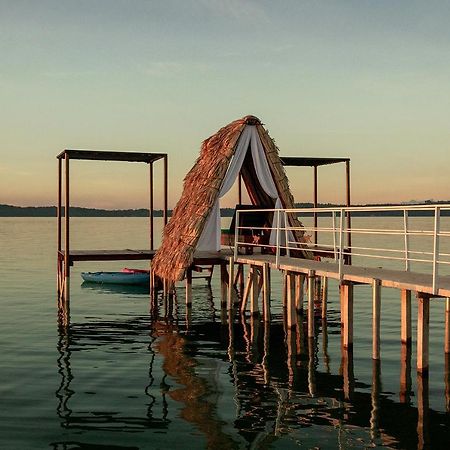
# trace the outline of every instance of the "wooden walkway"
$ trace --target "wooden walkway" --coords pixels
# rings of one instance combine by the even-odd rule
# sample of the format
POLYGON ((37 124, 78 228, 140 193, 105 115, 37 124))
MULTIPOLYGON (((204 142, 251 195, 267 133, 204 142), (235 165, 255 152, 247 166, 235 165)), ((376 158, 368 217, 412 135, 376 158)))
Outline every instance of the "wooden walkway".
MULTIPOLYGON (((380 268, 372 268, 344 265, 342 273, 343 275, 343 282, 350 282, 356 284, 365 284, 372 285, 375 280, 379 280, 381 286, 418 292, 433 296, 432 283, 432 275, 380 268)), ((307 275, 310 271, 314 271, 316 276, 320 276, 329 278, 339 280, 339 264, 331 262, 316 261, 279 256, 279 270, 286 271, 307 275)), ((239 255, 235 262, 236 263, 258 266, 262 266, 267 262, 271 268, 277 268, 275 261, 275 256, 269 255, 253 254, 255 255, 239 255)), ((438 284, 439 288, 437 297, 450 297, 450 276, 442 276, 438 278, 438 284)))

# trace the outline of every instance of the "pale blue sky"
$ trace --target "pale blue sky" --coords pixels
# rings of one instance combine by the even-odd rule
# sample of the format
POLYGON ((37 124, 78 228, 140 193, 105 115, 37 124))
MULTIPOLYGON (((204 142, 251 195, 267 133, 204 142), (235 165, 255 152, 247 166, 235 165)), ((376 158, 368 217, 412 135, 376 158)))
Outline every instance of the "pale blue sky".
MULTIPOLYGON (((197 157, 201 141, 229 122, 247 114, 257 115, 267 126, 283 155, 328 156, 348 156, 352 158, 352 187, 354 203, 406 201, 412 199, 450 199, 448 169, 450 158, 450 1, 367 1, 133 0, 11 0, 0 0, 0 202, 21 205, 46 205, 56 203, 56 155, 64 148, 90 148, 165 152, 169 153, 171 206, 178 200, 183 178, 197 157)), ((73 204, 85 206, 112 207, 145 207, 147 203, 146 166, 78 162, 73 164, 73 204)), ((342 201, 344 168, 337 167, 320 170, 320 201, 342 201)), ((311 200, 311 172, 303 168, 288 171, 297 202, 311 200)))

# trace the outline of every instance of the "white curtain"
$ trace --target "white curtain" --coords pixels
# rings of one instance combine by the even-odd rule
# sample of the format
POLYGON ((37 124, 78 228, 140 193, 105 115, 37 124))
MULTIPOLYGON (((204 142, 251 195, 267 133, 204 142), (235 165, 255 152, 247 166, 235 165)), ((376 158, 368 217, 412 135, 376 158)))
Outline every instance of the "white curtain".
MULTIPOLYGON (((258 180, 265 193, 275 200, 275 208, 282 208, 281 200, 279 199, 277 190, 270 171, 262 143, 258 134, 256 126, 247 125, 241 134, 236 149, 225 176, 220 190, 219 197, 216 201, 211 211, 197 245, 197 250, 202 251, 220 251, 220 236, 221 232, 220 215, 220 200, 232 187, 238 176, 245 158, 249 144, 251 149, 253 162, 258 180)), ((270 244, 275 244, 275 233, 271 232, 270 244)), ((284 233, 281 232, 282 242, 284 242, 284 233)), ((276 213, 274 216, 274 222, 276 221, 276 213)), ((282 219, 282 227, 284 224, 282 219)), ((272 226, 276 226, 275 222, 272 226)))

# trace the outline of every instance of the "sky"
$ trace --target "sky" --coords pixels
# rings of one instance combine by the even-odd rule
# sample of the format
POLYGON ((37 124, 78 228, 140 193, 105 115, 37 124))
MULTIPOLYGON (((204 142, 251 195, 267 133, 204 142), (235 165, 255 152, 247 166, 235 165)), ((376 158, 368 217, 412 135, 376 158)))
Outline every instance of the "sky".
MULTIPOLYGON (((450 200, 450 179, 448 175, 450 155, 450 1, 357 0, 347 1, 260 0, 0 0, 0 203, 27 206, 56 204, 57 168, 56 155, 65 148, 160 152, 169 154, 169 207, 173 207, 181 193, 183 178, 196 159, 203 140, 234 119, 250 114, 260 117, 284 156, 323 156, 350 157, 352 166, 352 200, 354 204, 434 199, 450 200)), ((148 206, 148 167, 137 164, 74 161, 71 165, 71 202, 78 206, 109 208, 139 208, 148 206)), ((319 202, 344 202, 345 165, 319 168, 319 202)), ((288 174, 296 202, 312 201, 312 168, 289 168, 288 174)), ((155 164, 156 207, 162 207, 162 165, 155 164)), ((223 206, 231 206, 237 200, 229 197, 223 206)))

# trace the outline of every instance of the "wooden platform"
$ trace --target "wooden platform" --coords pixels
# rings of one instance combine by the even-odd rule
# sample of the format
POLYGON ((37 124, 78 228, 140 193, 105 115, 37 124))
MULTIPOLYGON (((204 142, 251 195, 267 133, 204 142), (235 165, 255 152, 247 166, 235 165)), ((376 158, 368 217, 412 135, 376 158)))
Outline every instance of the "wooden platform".
MULTIPOLYGON (((374 280, 380 280, 381 286, 419 292, 432 295, 432 275, 388 269, 376 268, 367 268, 355 266, 349 266, 343 265, 343 281, 346 281, 358 284, 372 284, 374 280)), ((339 267, 337 263, 331 262, 315 261, 303 259, 286 257, 281 256, 279 259, 279 269, 296 273, 308 274, 309 271, 315 271, 316 275, 339 280, 339 267)), ((267 255, 255 254, 253 255, 239 255, 234 263, 241 263, 250 265, 261 266, 268 262, 271 268, 276 268, 274 255, 267 255)), ((450 297, 450 276, 442 276, 438 278, 438 296, 443 297, 450 297)))

